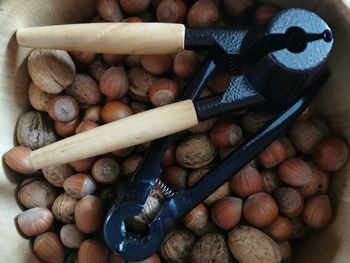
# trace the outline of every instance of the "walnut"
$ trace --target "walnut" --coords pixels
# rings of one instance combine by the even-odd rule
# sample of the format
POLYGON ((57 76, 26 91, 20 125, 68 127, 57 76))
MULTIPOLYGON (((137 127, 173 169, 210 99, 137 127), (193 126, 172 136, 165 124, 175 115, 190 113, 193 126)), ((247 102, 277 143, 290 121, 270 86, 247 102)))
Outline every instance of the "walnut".
POLYGON ((218 233, 211 233, 204 236, 196 242, 192 249, 190 256, 191 262, 196 263, 209 263, 213 262, 228 263, 229 261, 229 251, 225 239, 223 235, 218 233))
POLYGON ((17 140, 20 145, 24 145, 28 147, 33 150, 37 149, 52 143, 57 140, 52 123, 48 117, 44 114, 37 111, 30 111, 21 116, 17 125, 17 140))
POLYGON ((184 228, 177 228, 169 234, 165 239, 160 249, 160 253, 163 258, 167 261, 175 262, 180 263, 188 262, 188 259, 192 248, 197 238, 188 230, 184 228))
POLYGON ((176 152, 176 159, 179 164, 184 167, 194 169, 199 168, 205 166, 209 164, 213 161, 215 157, 217 152, 215 146, 211 142, 207 134, 196 134, 187 138, 177 147, 176 152))

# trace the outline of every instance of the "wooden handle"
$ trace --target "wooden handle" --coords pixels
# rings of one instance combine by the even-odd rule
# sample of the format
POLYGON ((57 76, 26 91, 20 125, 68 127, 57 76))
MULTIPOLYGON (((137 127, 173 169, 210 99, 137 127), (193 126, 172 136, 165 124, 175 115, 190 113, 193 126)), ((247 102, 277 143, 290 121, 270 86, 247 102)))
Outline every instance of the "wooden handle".
POLYGON ((41 148, 30 153, 30 160, 32 165, 35 169, 39 169, 62 164, 106 153, 140 144, 172 134, 192 127, 198 124, 197 115, 193 104, 191 100, 178 102, 137 114, 131 116, 93 129, 73 136, 41 148))
POLYGON ((129 54, 164 54, 175 53, 184 49, 185 35, 185 28, 183 24, 160 23, 92 23, 88 24, 59 25, 17 29, 17 41, 20 46, 35 48, 60 49, 71 51, 84 51, 100 53, 129 54))

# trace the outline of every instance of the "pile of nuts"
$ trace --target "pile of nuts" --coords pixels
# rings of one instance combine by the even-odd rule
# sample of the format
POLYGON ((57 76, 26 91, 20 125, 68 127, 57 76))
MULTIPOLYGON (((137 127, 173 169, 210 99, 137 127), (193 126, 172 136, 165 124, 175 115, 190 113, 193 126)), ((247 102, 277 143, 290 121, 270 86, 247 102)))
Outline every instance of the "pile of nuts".
MULTIPOLYGON (((327 226, 332 221, 332 209, 328 191, 332 172, 339 170, 348 161, 348 144, 342 139, 332 135, 328 126, 320 117, 312 116, 306 110, 284 136, 276 140, 250 163, 184 217, 177 228, 167 236, 158 253, 142 262, 191 262, 195 263, 216 262, 288 262, 292 255, 291 242, 304 237, 310 232, 327 226)), ((61 139, 140 112, 174 102, 186 87, 186 81, 192 78, 200 64, 204 54, 188 50, 168 55, 126 55, 100 54, 39 49, 32 51, 28 59, 28 69, 32 80, 28 93, 33 110, 24 114, 17 123, 17 142, 34 150, 61 139)), ((104 243, 101 229, 113 194, 117 202, 121 199, 126 186, 148 147, 148 143, 108 154, 45 169, 28 177, 19 186, 17 198, 26 210, 16 218, 19 229, 27 237, 34 238, 33 251, 38 258, 45 262, 125 262, 109 251, 104 243)), ((261 112, 245 111, 205 121, 187 131, 179 133, 176 141, 167 151, 162 161, 162 178, 172 189, 177 190, 193 186, 216 164, 225 157, 243 140, 263 127, 273 116, 261 112)), ((185 23, 190 27, 231 26, 240 23, 260 23, 280 9, 272 5, 258 5, 252 0, 200 0, 188 6, 182 0, 98 0, 96 6, 100 16, 92 21, 129 22, 146 22, 155 21, 177 23, 185 23)), ((131 221, 135 228, 146 225, 154 217, 165 198, 158 188, 154 188, 141 214, 131 221)), ((229 74, 224 68, 215 72, 202 96, 206 96, 222 92, 227 85, 229 74)))

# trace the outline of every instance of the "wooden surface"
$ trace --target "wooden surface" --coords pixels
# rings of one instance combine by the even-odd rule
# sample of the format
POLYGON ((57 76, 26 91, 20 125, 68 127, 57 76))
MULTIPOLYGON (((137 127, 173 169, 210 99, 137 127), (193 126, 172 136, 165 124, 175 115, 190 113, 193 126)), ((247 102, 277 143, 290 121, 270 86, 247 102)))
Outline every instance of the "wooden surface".
POLYGON ((30 156, 31 162, 34 168, 38 169, 55 166, 62 164, 95 156, 140 144, 188 129, 198 124, 197 115, 193 104, 191 100, 186 100, 150 110, 113 122, 59 141, 32 152, 30 156))
POLYGON ((100 53, 123 54, 169 54, 176 53, 184 49, 185 35, 185 27, 181 24, 153 23, 96 23, 92 24, 60 25, 55 26, 24 28, 19 29, 17 33, 17 39, 20 46, 39 48, 43 48, 60 49, 72 51, 87 51, 100 53))
MULTIPOLYGON (((14 145, 13 135, 16 122, 21 113, 26 109, 27 102, 25 95, 29 83, 24 61, 30 49, 18 48, 13 35, 17 27, 79 22, 87 21, 93 9, 93 0, 0 0, 0 67, 0 102, 2 107, 0 113, 1 120, 0 129, 0 151, 1 155, 14 145)), ((350 1, 332 0, 327 1, 319 0, 306 1, 302 0, 273 0, 277 3, 287 6, 301 6, 314 10, 329 22, 335 33, 335 50, 330 63, 333 73, 331 78, 317 101, 315 110, 325 116, 332 126, 334 132, 345 137, 350 142, 350 76, 349 72, 350 64, 350 14, 348 9, 350 1)), ((333 176, 331 190, 335 216, 331 226, 326 229, 313 234, 308 238, 297 244, 296 258, 294 262, 307 263, 311 262, 324 263, 334 262, 339 263, 348 263, 350 259, 350 168, 349 164, 344 169, 333 176)), ((14 218, 21 211, 17 206, 14 196, 15 188, 19 178, 1 165, 0 182, 0 248, 1 262, 37 262, 30 252, 28 240, 21 238, 14 225, 14 218)))
MULTIPOLYGON (((14 130, 18 117, 24 112, 27 107, 27 101, 26 94, 29 83, 25 60, 30 50, 25 48, 18 48, 14 35, 18 27, 29 26, 36 26, 49 24, 72 23, 86 21, 94 16, 94 0, 9 0, 0 0, 0 103, 1 107, 0 116, 0 156, 14 145, 14 130)), ((19 263, 27 262, 34 263, 38 260, 32 255, 29 242, 19 235, 14 223, 15 218, 21 211, 16 201, 15 196, 16 183, 24 178, 12 173, 1 164, 0 174, 0 262, 19 263)))

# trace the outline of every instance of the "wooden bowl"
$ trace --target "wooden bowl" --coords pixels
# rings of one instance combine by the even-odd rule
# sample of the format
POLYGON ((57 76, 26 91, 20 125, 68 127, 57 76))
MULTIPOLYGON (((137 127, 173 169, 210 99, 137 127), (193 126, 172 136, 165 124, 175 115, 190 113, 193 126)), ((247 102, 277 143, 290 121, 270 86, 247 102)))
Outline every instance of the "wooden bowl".
MULTIPOLYGON (((26 66, 26 59, 31 49, 19 48, 16 43, 14 34, 17 28, 25 26, 33 26, 82 22, 87 21, 95 16, 94 0, 10 0, 0 1, 0 103, 1 107, 0 116, 0 156, 15 145, 14 132, 17 120, 22 113, 27 109, 27 89, 29 85, 29 78, 26 66)), ((329 63, 333 74, 317 99, 313 111, 319 113, 325 117, 330 124, 333 131, 350 141, 350 72, 350 21, 349 0, 317 0, 313 1, 297 0, 290 1, 284 0, 269 0, 285 7, 303 7, 314 11, 323 17, 333 29, 335 37, 335 48, 329 63)), ((332 176, 331 195, 334 206, 334 218, 331 225, 325 229, 314 233, 298 244, 295 253, 295 262, 348 262, 350 257, 350 229, 348 225, 350 221, 350 166, 349 164, 336 174, 332 176)), ((15 199, 15 190, 18 182, 23 180, 24 176, 12 174, 2 161, 0 177, 0 248, 1 262, 39 262, 32 254, 28 240, 20 236, 13 221, 21 211, 15 199)))

